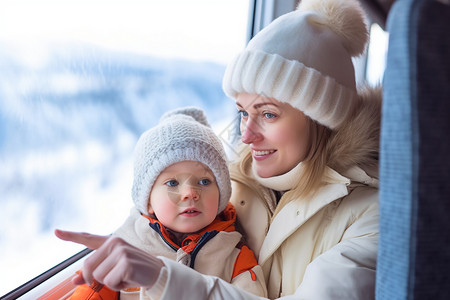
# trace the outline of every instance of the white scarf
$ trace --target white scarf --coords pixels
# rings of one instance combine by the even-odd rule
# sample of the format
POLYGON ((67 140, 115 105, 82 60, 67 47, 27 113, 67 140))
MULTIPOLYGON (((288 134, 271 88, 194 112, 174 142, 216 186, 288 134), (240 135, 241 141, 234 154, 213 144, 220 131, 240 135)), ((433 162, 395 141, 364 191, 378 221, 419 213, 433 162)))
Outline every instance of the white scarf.
POLYGON ((301 173, 303 172, 303 166, 301 162, 288 172, 281 175, 265 178, 259 177, 254 167, 254 165, 252 162, 252 172, 255 179, 262 185, 268 188, 278 191, 287 191, 292 189, 296 186, 301 173))

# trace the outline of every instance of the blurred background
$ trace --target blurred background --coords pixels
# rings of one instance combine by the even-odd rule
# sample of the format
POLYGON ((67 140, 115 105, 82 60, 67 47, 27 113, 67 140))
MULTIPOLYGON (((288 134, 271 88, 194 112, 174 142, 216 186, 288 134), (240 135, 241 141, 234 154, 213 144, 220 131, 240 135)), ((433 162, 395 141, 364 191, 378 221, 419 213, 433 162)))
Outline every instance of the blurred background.
POLYGON ((55 228, 104 234, 109 234, 125 220, 131 207, 132 159, 133 148, 141 133, 156 124, 163 112, 180 106, 195 105, 204 109, 214 130, 226 141, 229 137, 235 114, 234 103, 222 93, 221 82, 226 63, 245 46, 249 8, 249 2, 241 0, 167 0, 163 1, 113 0, 0 0, 0 270, 0 295, 4 294, 79 251, 85 247, 58 240, 53 234, 55 228))

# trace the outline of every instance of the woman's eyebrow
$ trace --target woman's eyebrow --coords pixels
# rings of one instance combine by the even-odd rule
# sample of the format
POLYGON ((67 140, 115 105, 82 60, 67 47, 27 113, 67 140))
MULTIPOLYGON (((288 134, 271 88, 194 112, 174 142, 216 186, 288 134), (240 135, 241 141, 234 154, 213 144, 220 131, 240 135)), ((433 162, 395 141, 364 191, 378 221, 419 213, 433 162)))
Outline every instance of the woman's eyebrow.
MULTIPOLYGON (((270 105, 274 106, 278 108, 278 105, 274 102, 264 102, 262 103, 258 103, 253 105, 253 108, 256 109, 260 108, 262 106, 270 105)), ((236 101, 236 105, 242 108, 245 108, 240 103, 236 101)))
POLYGON ((272 102, 265 102, 263 103, 258 103, 253 106, 255 109, 259 108, 263 106, 271 105, 277 107, 279 106, 276 103, 272 102))

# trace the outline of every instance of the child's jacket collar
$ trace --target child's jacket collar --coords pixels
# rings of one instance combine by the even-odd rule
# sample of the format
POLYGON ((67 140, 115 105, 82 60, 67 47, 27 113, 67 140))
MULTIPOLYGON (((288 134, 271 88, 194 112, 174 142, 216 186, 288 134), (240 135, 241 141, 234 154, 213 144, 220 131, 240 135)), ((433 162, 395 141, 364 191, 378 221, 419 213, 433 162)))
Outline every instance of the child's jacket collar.
POLYGON ((164 225, 160 223, 160 221, 149 216, 141 215, 146 218, 150 221, 150 227, 157 231, 161 236, 169 245, 172 248, 176 251, 180 248, 187 253, 191 253, 194 249, 205 233, 213 231, 221 231, 230 232, 235 231, 236 211, 234 206, 229 202, 223 212, 217 215, 215 219, 211 224, 199 231, 195 233, 191 233, 186 236, 181 243, 181 246, 176 244, 171 237, 170 233, 164 225))

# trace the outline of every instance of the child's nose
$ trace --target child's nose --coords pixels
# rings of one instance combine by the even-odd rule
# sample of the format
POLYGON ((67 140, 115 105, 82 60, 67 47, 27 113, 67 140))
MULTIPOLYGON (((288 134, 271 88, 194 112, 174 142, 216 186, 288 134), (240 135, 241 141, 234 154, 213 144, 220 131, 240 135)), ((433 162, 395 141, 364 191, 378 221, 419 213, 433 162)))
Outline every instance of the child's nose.
POLYGON ((199 200, 200 194, 200 193, 199 189, 191 185, 187 184, 186 183, 183 187, 182 194, 182 199, 183 201, 188 200, 199 200))

